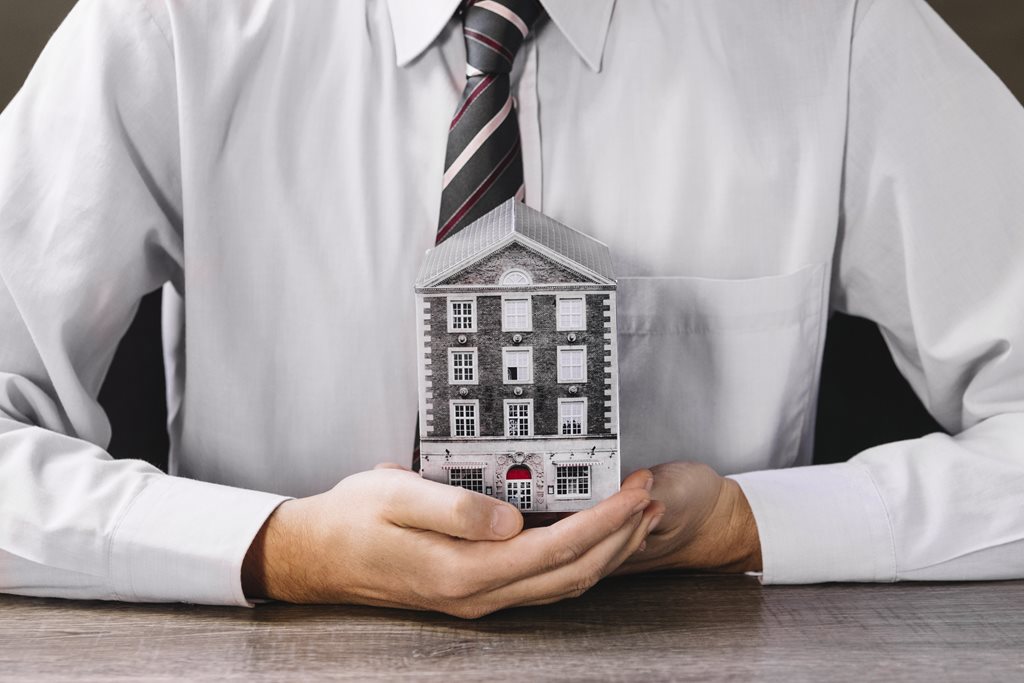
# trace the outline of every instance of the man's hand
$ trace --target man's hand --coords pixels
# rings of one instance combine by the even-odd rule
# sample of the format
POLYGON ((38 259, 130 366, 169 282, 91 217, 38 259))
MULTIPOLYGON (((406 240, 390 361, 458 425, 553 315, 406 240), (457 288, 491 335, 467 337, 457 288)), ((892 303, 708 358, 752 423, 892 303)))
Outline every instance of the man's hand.
POLYGON ((626 479, 620 492, 592 508, 547 527, 522 530, 523 517, 513 506, 478 493, 429 481, 409 471, 387 467, 350 476, 327 493, 283 503, 270 517, 251 546, 243 565, 243 586, 247 595, 303 603, 350 603, 440 611, 461 617, 475 618, 506 607, 549 603, 581 594, 615 569, 640 546, 663 506, 650 503, 651 472, 643 470, 626 479))
POLYGON ((665 505, 665 515, 656 530, 649 535, 642 550, 628 559, 616 573, 632 573, 674 568, 708 570, 726 572, 760 571, 762 567, 760 544, 756 523, 745 496, 736 482, 722 477, 708 466, 695 463, 677 462, 657 466, 652 469, 655 479, 651 497, 665 505))

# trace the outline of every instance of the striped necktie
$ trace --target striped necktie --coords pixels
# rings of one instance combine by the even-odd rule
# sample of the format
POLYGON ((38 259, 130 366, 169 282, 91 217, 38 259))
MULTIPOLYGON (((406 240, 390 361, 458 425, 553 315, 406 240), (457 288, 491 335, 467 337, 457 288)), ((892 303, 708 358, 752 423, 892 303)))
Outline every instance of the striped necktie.
POLYGON ((463 12, 463 25, 467 58, 467 83, 449 129, 438 231, 435 241, 439 243, 511 197, 524 198, 523 169, 519 128, 511 93, 510 74, 515 57, 533 24, 542 11, 538 0, 479 0, 468 5, 463 12))
MULTIPOLYGON (((473 0, 462 10, 467 59, 467 82, 449 129, 439 224, 436 239, 438 244, 511 197, 524 198, 523 169, 519 128, 511 94, 510 72, 515 58, 532 25, 543 11, 538 0, 473 0)), ((419 471, 420 458, 418 417, 412 460, 412 471, 419 471)))

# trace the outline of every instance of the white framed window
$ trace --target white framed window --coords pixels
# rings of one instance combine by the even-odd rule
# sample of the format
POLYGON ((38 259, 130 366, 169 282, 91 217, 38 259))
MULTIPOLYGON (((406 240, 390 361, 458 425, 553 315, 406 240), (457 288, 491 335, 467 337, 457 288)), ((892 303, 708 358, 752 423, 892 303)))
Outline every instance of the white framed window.
POLYGON ((458 347, 448 349, 449 369, 449 383, 458 385, 473 384, 478 384, 477 347, 458 347))
POLYGON ((578 383, 586 381, 586 346, 558 346, 557 351, 558 355, 557 378, 558 383, 578 383))
POLYGON ((533 351, 532 347, 503 347, 503 383, 508 384, 527 384, 532 383, 532 361, 533 351))
POLYGON ((583 295, 575 296, 559 295, 557 299, 557 316, 556 326, 558 331, 581 330, 586 330, 585 299, 583 295))
POLYGON ((530 296, 507 296, 502 298, 503 310, 502 327, 503 331, 532 331, 532 309, 530 296))
POLYGON ((453 486, 461 487, 466 489, 480 493, 484 493, 483 474, 483 469, 479 467, 466 467, 462 468, 453 468, 448 470, 448 483, 453 486))
POLYGON ((527 272, 519 269, 514 269, 505 272, 500 279, 500 284, 503 286, 527 286, 531 284, 532 280, 527 272))
POLYGON ((591 498, 591 465, 569 464, 562 465, 556 464, 555 489, 555 496, 565 498, 591 498))
POLYGON ((479 436, 479 400, 466 400, 462 401, 450 401, 451 427, 451 436, 455 438, 471 438, 479 436))
POLYGON ((505 424, 505 435, 509 437, 528 437, 533 435, 533 399, 524 400, 504 400, 505 424))
POLYGON ((559 434, 563 436, 578 436, 587 434, 587 398, 578 399, 558 399, 559 417, 559 434))
POLYGON ((476 332, 476 302, 475 297, 448 297, 448 332, 476 332))

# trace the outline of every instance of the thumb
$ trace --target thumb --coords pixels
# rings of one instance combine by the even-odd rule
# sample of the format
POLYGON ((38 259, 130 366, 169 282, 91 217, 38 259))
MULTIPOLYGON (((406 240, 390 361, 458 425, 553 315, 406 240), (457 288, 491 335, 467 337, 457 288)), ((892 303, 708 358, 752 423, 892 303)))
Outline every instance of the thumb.
POLYGON ((503 540, 513 537, 523 529, 523 519, 521 513, 512 505, 469 490, 423 479, 419 477, 403 477, 394 482, 393 497, 386 513, 387 520, 400 526, 438 532, 449 536, 471 540, 503 540))
POLYGON ((651 490, 654 482, 654 475, 650 469, 644 468, 633 472, 622 481, 621 486, 622 489, 635 488, 645 488, 649 491, 651 490))

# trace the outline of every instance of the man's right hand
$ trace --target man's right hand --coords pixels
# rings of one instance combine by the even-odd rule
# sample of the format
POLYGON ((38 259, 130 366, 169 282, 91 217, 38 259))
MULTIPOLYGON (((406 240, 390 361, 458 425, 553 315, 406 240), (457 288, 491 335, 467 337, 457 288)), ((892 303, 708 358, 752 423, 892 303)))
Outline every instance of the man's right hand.
POLYGON ((543 604, 578 596, 614 570, 639 547, 664 510, 660 503, 652 503, 649 491, 653 478, 648 470, 637 471, 624 482, 621 491, 592 508, 573 515, 549 527, 522 530, 523 518, 515 507, 487 496, 423 479, 410 471, 387 467, 352 475, 324 494, 285 502, 271 515, 252 544, 243 564, 243 586, 247 595, 301 603, 350 603, 438 611, 471 619, 511 606, 543 604))

